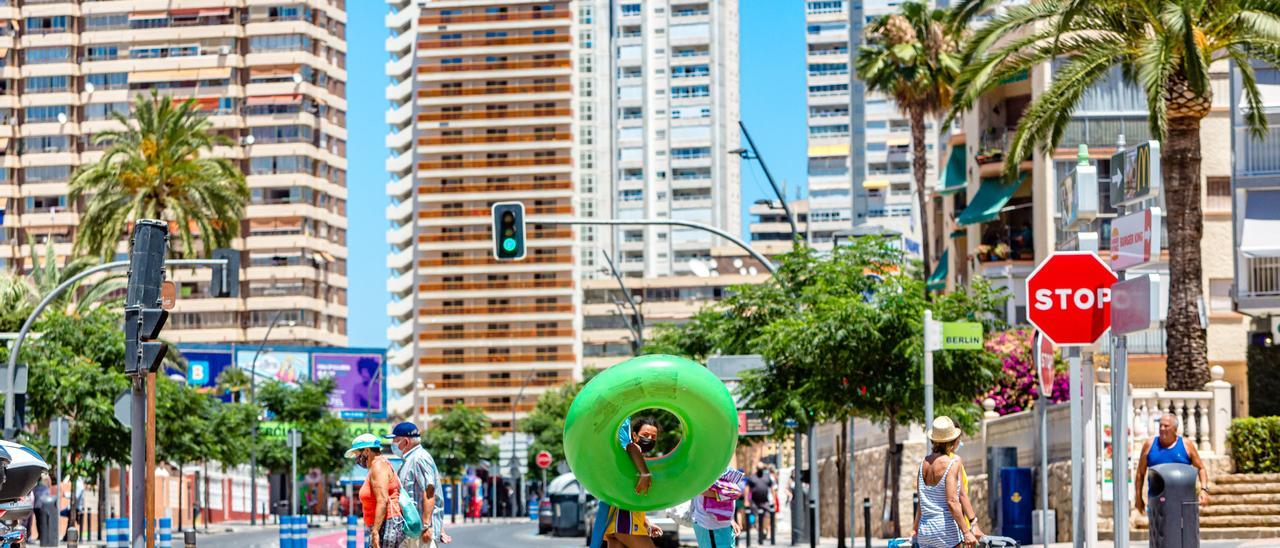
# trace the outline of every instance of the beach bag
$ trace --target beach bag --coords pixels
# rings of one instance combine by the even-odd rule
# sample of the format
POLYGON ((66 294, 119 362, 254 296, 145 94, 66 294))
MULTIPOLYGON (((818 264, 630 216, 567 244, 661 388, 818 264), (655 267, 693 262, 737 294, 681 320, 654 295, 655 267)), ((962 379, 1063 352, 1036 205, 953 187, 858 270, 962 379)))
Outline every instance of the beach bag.
POLYGON ((407 538, 415 539, 421 536, 423 529, 423 523, 421 515, 415 503, 412 498, 405 490, 400 490, 398 502, 401 509, 401 515, 404 521, 403 530, 407 538))

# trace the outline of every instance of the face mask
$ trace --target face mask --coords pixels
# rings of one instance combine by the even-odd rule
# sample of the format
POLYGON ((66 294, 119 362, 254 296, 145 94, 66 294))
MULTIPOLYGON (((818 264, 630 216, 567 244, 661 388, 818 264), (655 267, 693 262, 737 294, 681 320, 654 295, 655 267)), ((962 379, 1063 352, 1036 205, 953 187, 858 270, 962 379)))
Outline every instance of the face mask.
POLYGON ((636 440, 637 445, 641 448, 642 452, 648 452, 654 449, 657 440, 641 437, 636 440))
POLYGON ((956 448, 957 451, 965 446, 963 441, 959 441, 956 448))
POLYGON ((398 445, 393 443, 391 446, 392 451, 395 456, 402 456, 403 452, 398 445))
POLYGON ((360 467, 368 468, 369 460, 368 454, 362 452, 356 456, 356 462, 360 467))

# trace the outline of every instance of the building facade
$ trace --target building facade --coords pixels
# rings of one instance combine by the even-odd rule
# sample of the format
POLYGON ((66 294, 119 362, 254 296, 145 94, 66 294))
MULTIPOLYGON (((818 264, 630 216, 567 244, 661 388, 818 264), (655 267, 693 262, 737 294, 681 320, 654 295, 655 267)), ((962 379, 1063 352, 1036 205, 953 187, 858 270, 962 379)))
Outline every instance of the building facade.
MULTIPOLYGON (((919 240, 919 217, 915 204, 909 121, 889 96, 867 90, 852 69, 866 27, 877 17, 896 12, 898 4, 886 1, 850 2, 843 0, 809 0, 805 1, 806 40, 806 89, 808 140, 809 239, 818 249, 829 249, 837 232, 854 227, 877 227, 902 234, 910 250, 919 240)), ((927 121, 926 142, 930 159, 928 180, 932 180, 936 132, 932 121, 927 121)))
POLYGON ((236 144, 216 147, 214 154, 234 160, 245 174, 252 196, 235 247, 242 252, 240 299, 208 299, 209 270, 171 270, 170 278, 178 283, 179 298, 165 329, 165 337, 177 342, 261 342, 270 330, 270 341, 341 346, 346 344, 346 198, 346 7, 343 0, 299 0, 278 4, 209 0, 181 10, 164 1, 86 2, 43 0, 5 3, 0 8, 0 147, 0 192, 5 200, 0 260, 7 269, 31 269, 31 241, 40 254, 50 242, 59 261, 69 256, 85 201, 68 199, 68 182, 77 167, 100 159, 106 147, 93 141, 94 134, 119 127, 110 117, 113 112, 128 113, 135 98, 155 93, 176 100, 194 99, 217 133, 236 144))
POLYGON ((459 403, 489 411, 495 428, 510 428, 511 412, 528 412, 542 389, 571 380, 577 365, 574 233, 569 227, 538 222, 574 216, 574 15, 569 1, 487 1, 395 2, 386 22, 393 35, 386 44, 393 58, 387 65, 393 109, 388 112, 390 157, 387 161, 391 252, 387 261, 394 274, 387 282, 394 299, 387 307, 393 323, 388 332, 393 348, 389 361, 401 370, 389 376, 390 388, 400 394, 391 403, 392 414, 409 415, 429 391, 428 414, 459 403), (491 205, 505 200, 524 203, 528 222, 527 256, 523 261, 497 262, 492 253, 491 205))
MULTIPOLYGON (((1122 141, 1129 147, 1150 140, 1145 96, 1139 88, 1125 82, 1116 69, 1084 96, 1055 151, 1048 154, 1038 151, 1020 164, 1018 180, 1006 181, 1003 176, 1003 152, 1026 108, 1047 89, 1056 66, 1044 63, 1018 78, 1012 78, 986 93, 969 113, 965 114, 947 139, 946 166, 932 192, 928 216, 934 241, 934 275, 929 284, 936 289, 953 288, 981 276, 1010 294, 1006 315, 1010 324, 1026 324, 1025 280, 1037 264, 1058 249, 1077 250, 1079 236, 1059 225, 1058 185, 1076 167, 1079 145, 1087 146, 1090 163, 1097 168, 1100 189, 1098 217, 1079 230, 1098 234, 1098 254, 1109 261, 1111 222, 1123 213, 1110 205, 1111 158, 1122 141)), ((1243 413, 1247 399, 1245 355, 1247 319, 1232 308, 1231 115, 1228 66, 1216 63, 1211 71, 1214 105, 1201 128, 1204 228, 1202 247, 1203 280, 1210 365, 1223 365, 1227 381, 1236 387, 1236 409, 1243 413)), ((1167 344, 1164 328, 1127 335, 1131 385, 1142 388, 1164 387, 1167 344)), ((1168 277, 1168 250, 1152 265, 1127 271, 1124 276, 1154 274, 1168 277)), ((1095 350, 1104 360, 1111 350, 1105 340, 1095 350)))
MULTIPOLYGON (((741 229, 739 157, 728 153, 739 148, 738 0, 581 0, 579 10, 590 6, 597 18, 591 44, 595 61, 604 62, 591 82, 608 85, 596 96, 594 126, 581 128, 598 138, 596 184, 579 190, 582 215, 625 219, 666 218, 698 222, 735 232, 741 229)), ((688 260, 709 258, 711 248, 724 244, 708 233, 693 229, 656 226, 601 228, 583 235, 584 272, 592 277, 604 262, 596 255, 607 251, 624 275, 638 277, 688 273, 688 260)))

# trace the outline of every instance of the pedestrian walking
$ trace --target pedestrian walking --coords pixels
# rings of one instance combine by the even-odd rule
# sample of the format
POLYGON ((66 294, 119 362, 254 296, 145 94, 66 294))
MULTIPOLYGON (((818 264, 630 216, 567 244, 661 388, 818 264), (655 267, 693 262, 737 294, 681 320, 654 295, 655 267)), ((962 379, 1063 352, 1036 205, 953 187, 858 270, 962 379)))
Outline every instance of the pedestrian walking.
POLYGON ((976 517, 967 511, 962 503, 963 475, 963 462, 954 452, 959 446, 960 430, 949 417, 941 416, 934 420, 930 434, 933 450, 922 462, 919 469, 917 487, 920 506, 911 535, 921 548, 947 548, 976 546, 978 537, 983 536, 974 524, 976 517))
POLYGON ((437 466, 432 456, 422 444, 418 427, 410 422, 402 422, 394 427, 391 434, 384 436, 392 441, 392 450, 404 460, 397 476, 402 488, 418 506, 422 515, 424 526, 422 535, 415 539, 406 539, 406 548, 426 548, 434 546, 436 542, 444 544, 450 543, 452 539, 444 531, 444 514, 443 491, 437 466))
MULTIPOLYGON (((1175 463, 1191 465, 1198 469, 1199 491, 1198 503, 1205 507, 1209 502, 1207 471, 1199 455, 1194 443, 1185 443, 1183 437, 1178 434, 1180 420, 1173 413, 1165 413, 1159 420, 1158 437, 1149 440, 1143 445, 1135 475, 1135 507, 1139 512, 1146 513, 1146 506, 1143 493, 1143 487, 1148 467, 1162 464, 1175 463)), ((1149 485, 1147 496, 1154 495, 1149 485)))
POLYGON ((748 508, 751 514, 755 516, 757 526, 759 533, 759 538, 763 538, 769 534, 768 516, 774 512, 773 490, 776 485, 764 462, 758 462, 756 466, 755 475, 747 478, 747 486, 750 492, 750 498, 748 502, 748 508))
POLYGON ((374 435, 366 433, 356 437, 344 455, 348 458, 354 458, 357 464, 369 470, 359 492, 359 496, 363 510, 363 516, 367 531, 365 544, 366 548, 399 548, 404 538, 404 522, 399 503, 400 483, 390 462, 381 455, 381 443, 374 435))
POLYGON ((691 501, 693 527, 699 548, 727 548, 735 545, 735 538, 741 531, 740 527, 734 519, 736 501, 742 497, 745 489, 746 476, 740 471, 729 468, 706 490, 691 501))

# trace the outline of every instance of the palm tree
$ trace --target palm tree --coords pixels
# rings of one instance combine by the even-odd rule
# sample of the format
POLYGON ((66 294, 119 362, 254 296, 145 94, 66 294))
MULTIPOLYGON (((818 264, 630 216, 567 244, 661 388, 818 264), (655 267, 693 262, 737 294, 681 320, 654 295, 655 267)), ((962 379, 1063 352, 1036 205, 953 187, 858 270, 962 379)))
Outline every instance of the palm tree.
MULTIPOLYGON (((1209 113, 1212 101, 1209 67, 1214 62, 1231 61, 1240 72, 1247 109, 1245 117, 1256 138, 1265 135, 1266 121, 1252 63, 1280 64, 1280 3, 1270 0, 1045 0, 1011 8, 976 31, 964 48, 965 67, 957 81, 956 99, 949 117, 973 107, 983 93, 1013 75, 1059 58, 1065 61, 1049 88, 1033 101, 1018 124, 1005 155, 1006 177, 1014 178, 1019 161, 1029 156, 1037 145, 1045 152, 1056 148, 1075 109, 1088 89, 1118 66, 1124 79, 1141 87, 1146 98, 1151 136, 1161 141, 1161 164, 1168 221, 1170 280, 1167 332, 1168 341, 1167 388, 1175 390, 1200 390, 1208 380, 1206 334, 1199 321, 1198 304, 1202 296, 1201 242, 1202 228, 1200 123, 1209 113)), ((978 14, 997 2, 990 0, 964 0, 956 9, 963 14, 978 14)))
MULTIPOLYGON (((94 279, 81 280, 50 303, 51 307, 61 309, 68 314, 77 316, 103 305, 119 304, 124 298, 122 291, 125 287, 124 274, 104 274, 94 279)), ((82 256, 68 259, 63 266, 57 265, 52 240, 47 241, 43 259, 33 240, 29 239, 28 244, 33 263, 30 275, 30 281, 34 289, 32 296, 33 305, 48 295, 65 282, 99 263, 95 258, 82 256)))
POLYGON ((167 219, 176 229, 182 256, 194 256, 197 234, 206 257, 214 248, 227 246, 238 234, 249 193, 243 175, 232 161, 208 155, 215 145, 232 145, 231 139, 213 133, 210 122, 196 107, 193 99, 178 103, 153 91, 150 97, 138 96, 131 118, 120 113, 113 113, 113 117, 124 129, 98 133, 93 140, 109 147, 99 162, 81 167, 70 182, 72 200, 87 194, 88 200, 75 241, 75 252, 107 258, 114 254, 119 241, 134 221, 144 218, 167 219))
POLYGON ((868 26, 864 45, 860 47, 856 61, 857 73, 869 89, 885 94, 893 98, 899 110, 908 116, 912 133, 913 171, 918 209, 920 213, 924 275, 927 280, 931 272, 931 241, 928 224, 925 219, 926 203, 927 152, 925 143, 925 117, 937 119, 951 106, 952 84, 959 71, 959 40, 949 24, 949 14, 945 10, 931 9, 924 3, 909 1, 902 4, 900 13, 885 15, 868 26))

